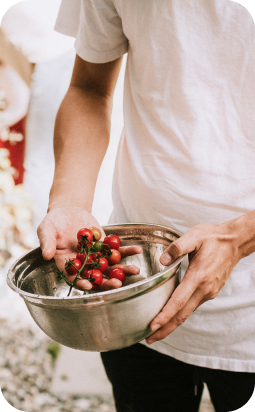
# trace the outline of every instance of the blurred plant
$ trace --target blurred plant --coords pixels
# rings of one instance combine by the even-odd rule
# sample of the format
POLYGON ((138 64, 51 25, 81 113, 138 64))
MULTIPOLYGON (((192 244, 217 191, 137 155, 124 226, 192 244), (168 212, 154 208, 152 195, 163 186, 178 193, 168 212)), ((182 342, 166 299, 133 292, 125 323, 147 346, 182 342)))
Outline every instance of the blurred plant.
POLYGON ((4 266, 6 259, 12 255, 14 246, 18 245, 26 249, 30 248, 29 241, 29 237, 32 232, 32 212, 33 210, 32 203, 29 196, 24 189, 23 185, 15 185, 13 177, 15 169, 11 167, 11 163, 9 157, 9 151, 4 148, 0 148, 0 266, 4 266))
POLYGON ((47 353, 51 354, 52 360, 56 360, 61 350, 61 346, 56 342, 50 342, 47 347, 47 353))

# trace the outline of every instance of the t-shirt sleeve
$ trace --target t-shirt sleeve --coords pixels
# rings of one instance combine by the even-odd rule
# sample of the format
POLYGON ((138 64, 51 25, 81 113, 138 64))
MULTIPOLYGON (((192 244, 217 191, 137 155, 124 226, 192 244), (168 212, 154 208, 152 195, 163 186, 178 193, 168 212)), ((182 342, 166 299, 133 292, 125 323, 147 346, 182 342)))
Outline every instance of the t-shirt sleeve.
POLYGON ((84 60, 94 63, 103 63, 114 60, 124 54, 128 51, 128 41, 123 31, 121 18, 117 12, 113 0, 62 0, 58 16, 55 27, 56 30, 62 33, 76 38, 75 45, 77 54, 84 60))

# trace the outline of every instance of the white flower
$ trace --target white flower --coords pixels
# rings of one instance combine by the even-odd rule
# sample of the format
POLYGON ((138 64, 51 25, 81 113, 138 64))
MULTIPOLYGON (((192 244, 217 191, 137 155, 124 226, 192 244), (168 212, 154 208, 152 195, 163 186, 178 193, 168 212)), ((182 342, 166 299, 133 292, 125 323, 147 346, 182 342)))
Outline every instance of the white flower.
POLYGON ((5 170, 9 169, 11 165, 10 159, 6 157, 2 157, 2 159, 0 156, 0 169, 5 170))
POLYGON ((0 191, 2 191, 4 193, 11 193, 13 190, 15 185, 14 180, 11 174, 6 171, 1 171, 0 169, 0 191))

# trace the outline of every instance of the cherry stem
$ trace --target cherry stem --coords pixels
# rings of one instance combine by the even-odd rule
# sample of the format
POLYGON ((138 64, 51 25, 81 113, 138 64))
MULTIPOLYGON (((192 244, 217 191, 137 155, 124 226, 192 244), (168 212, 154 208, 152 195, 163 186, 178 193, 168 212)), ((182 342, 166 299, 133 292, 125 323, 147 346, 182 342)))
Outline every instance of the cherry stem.
MULTIPOLYGON (((69 261, 70 265, 74 267, 77 271, 77 274, 73 282, 69 282, 63 274, 63 272, 61 272, 57 269, 56 271, 61 279, 65 280, 66 283, 70 286, 69 291, 67 295, 67 297, 69 297, 73 288, 75 284, 76 280, 83 280, 83 278, 79 277, 85 266, 86 266, 88 257, 92 254, 96 254, 99 261, 100 256, 99 251, 96 252, 92 251, 91 253, 91 249, 93 249, 93 244, 90 248, 86 243, 87 249, 85 252, 84 249, 85 249, 84 244, 81 244, 81 249, 80 253, 86 253, 86 256, 82 265, 80 269, 78 271, 77 269, 73 263, 73 261, 69 259, 69 261)), ((92 263, 88 263, 88 265, 93 265, 93 269, 94 268, 100 267, 98 262, 90 262, 92 263)), ((87 279, 90 283, 93 283, 95 279, 91 277, 87 279)), ((106 255, 111 255, 109 245, 106 246, 108 246, 108 250, 106 251, 106 255)), ((81 239, 84 240, 82 241, 86 240, 87 243, 87 239, 81 239)), ((103 255, 104 257, 104 252, 103 255)))
POLYGON ((77 270, 77 269, 72 262, 71 260, 72 267, 73 265, 77 271, 77 274, 73 282, 71 282, 73 283, 69 282, 70 286, 71 284, 67 297, 70 296, 72 290, 74 286, 77 279, 82 280, 82 278, 79 278, 79 276, 84 268, 87 262, 87 260, 90 254, 91 254, 90 249, 92 248, 88 247, 88 249, 87 256, 85 258, 81 268, 79 269, 81 270, 77 270))

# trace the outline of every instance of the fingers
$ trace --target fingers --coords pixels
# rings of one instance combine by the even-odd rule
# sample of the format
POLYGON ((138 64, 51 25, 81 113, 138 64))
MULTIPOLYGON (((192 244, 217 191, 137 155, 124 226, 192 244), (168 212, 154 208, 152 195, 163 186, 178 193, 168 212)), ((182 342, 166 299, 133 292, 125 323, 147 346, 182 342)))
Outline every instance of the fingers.
MULTIPOLYGON (((183 309, 194 293, 196 291, 197 287, 196 283, 194 282, 187 275, 186 279, 185 276, 182 281, 176 289, 167 303, 161 312, 156 317, 151 323, 150 327, 153 332, 157 330, 165 325, 178 313, 183 309)), ((198 304, 203 297, 196 303, 198 304)))
POLYGON ((222 234, 217 232, 218 228, 216 226, 208 224, 202 224, 190 229, 186 234, 171 244, 162 255, 160 260, 163 265, 168 265, 182 255, 189 254, 189 258, 190 262, 189 267, 181 283, 176 289, 170 299, 162 310, 151 323, 150 327, 153 333, 147 340, 147 343, 152 343, 156 340, 164 339, 169 334, 173 332, 179 325, 183 324, 194 310, 205 302, 215 298, 226 282, 232 270, 236 263, 233 257, 233 245, 229 243, 227 238, 222 238, 222 234))
MULTIPOLYGON (((107 280, 109 279, 103 279, 103 283, 95 289, 95 292, 102 291, 106 291, 116 289, 121 287, 123 283, 119 280, 114 278, 114 279, 107 280)), ((82 279, 77 279, 75 283, 75 288, 76 288, 83 291, 92 289, 92 285, 88 280, 82 279)), ((66 278, 69 282, 73 282, 76 276, 76 275, 71 276, 70 275, 66 276, 66 278)))
POLYGON ((165 266, 169 265, 173 262, 179 257, 183 255, 191 253, 199 247, 198 243, 198 239, 194 231, 190 230, 187 233, 172 243, 171 244, 164 252, 161 256, 160 259, 160 263, 165 266))
POLYGON ((129 276, 136 275, 140 274, 140 268, 134 265, 122 265, 122 268, 126 276, 129 276))
MULTIPOLYGON (((102 284, 95 290, 95 292, 102 291, 106 291, 116 289, 121 287, 122 286, 122 282, 120 280, 116 279, 109 279, 111 280, 104 279, 102 284)), ((77 280, 75 284, 75 287, 80 290, 90 290, 92 289, 92 285, 89 281, 85 280, 77 280)))
POLYGON ((107 273, 109 273, 112 269, 119 268, 123 269, 124 272, 126 276, 138 275, 140 273, 140 269, 137 266, 133 265, 127 265, 115 264, 117 265, 110 266, 108 269, 107 273))
POLYGON ((76 280, 75 284, 75 288, 79 289, 80 290, 91 290, 92 288, 92 284, 87 280, 83 280, 77 279, 79 280, 76 280))
MULTIPOLYGON (((165 323, 160 327, 160 324, 154 324, 154 328, 159 328, 155 332, 146 339, 147 344, 151 344, 157 341, 163 339, 175 330, 179 326, 183 324, 192 313, 198 306, 203 303, 201 300, 204 297, 201 291, 197 290, 180 311, 173 316, 169 321, 165 323)), ((152 331, 154 329, 151 327, 152 331)), ((205 301, 205 299, 202 300, 205 301)))
POLYGON ((157 340, 164 339, 167 335, 171 333, 179 326, 184 323, 193 311, 205 302, 215 298, 219 290, 214 288, 213 284, 208 282, 204 282, 203 277, 199 276, 196 276, 196 269, 191 267, 189 268, 180 284, 176 289, 163 309, 159 314, 152 322, 150 326, 151 330, 155 333, 148 338, 146 342, 150 344, 157 340))
POLYGON ((142 253, 143 250, 142 249, 140 246, 135 246, 135 245, 133 246, 128 246, 120 247, 119 250, 122 259, 128 256, 133 256, 133 255, 142 253))
MULTIPOLYGON (((140 273, 140 269, 134 265, 122 265, 118 264, 109 267, 108 270, 103 274, 108 274, 112 269, 117 268, 122 268, 126 276, 138 275, 140 273)), ((104 279, 102 285, 97 289, 103 291, 116 289, 121 287, 123 283, 119 280, 114 278, 112 279, 104 279)), ((133 256, 131 255, 142 253, 142 248, 139 246, 128 246, 124 247, 119 248, 122 258, 128 256, 133 256)), ((90 282, 85 280, 76 280, 75 287, 81 290, 89 290, 93 287, 90 282)), ((67 276, 67 281, 73 282, 75 275, 72 280, 72 276, 67 276)))
MULTIPOLYGON (((134 265, 126 265, 116 264, 118 265, 113 265, 109 267, 107 273, 109 273, 111 269, 119 268, 123 269, 124 272, 126 276, 138 275, 140 272, 140 268, 134 265)), ((139 246, 133 245, 135 246, 128 246, 120 247, 119 250, 122 259, 129 256, 133 256, 133 255, 142 253, 142 248, 139 246)))
POLYGON ((56 234, 54 228, 50 225, 47 224, 43 221, 40 225, 37 230, 38 240, 39 238, 40 245, 44 259, 49 260, 53 258, 56 252, 56 245, 57 243, 56 238, 56 234))
MULTIPOLYGON (((74 287, 80 290, 90 290, 92 287, 92 283, 85 279, 77 279, 75 283, 74 287)), ((71 283, 73 283, 76 277, 76 275, 69 275, 64 269, 64 275, 67 281, 71 283)))
POLYGON ((122 286, 122 282, 120 280, 116 279, 109 279, 111 280, 104 279, 102 284, 100 288, 103 291, 105 291, 120 288, 122 286))
POLYGON ((43 243, 40 242, 40 244, 42 251, 43 256, 45 260, 51 260, 54 256, 56 252, 56 239, 54 238, 49 238, 49 237, 45 239, 43 243))

